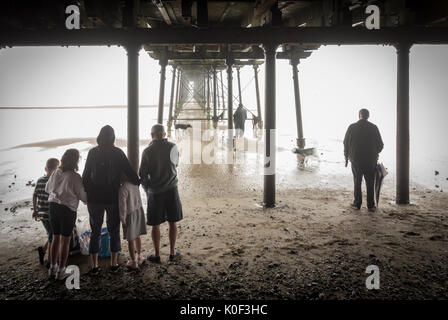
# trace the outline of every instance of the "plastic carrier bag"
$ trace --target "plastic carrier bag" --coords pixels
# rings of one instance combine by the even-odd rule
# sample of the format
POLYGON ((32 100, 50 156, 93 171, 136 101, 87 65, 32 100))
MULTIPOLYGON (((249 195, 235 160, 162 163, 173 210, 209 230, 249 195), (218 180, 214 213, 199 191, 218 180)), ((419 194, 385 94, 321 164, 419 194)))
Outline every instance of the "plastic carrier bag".
MULTIPOLYGON (((78 219, 77 230, 78 228, 80 250, 83 255, 89 255, 89 247, 91 235, 91 230, 89 221, 87 217, 83 217, 78 219)), ((100 251, 97 255, 101 258, 106 258, 111 256, 110 248, 110 239, 108 231, 105 226, 101 231, 100 251)))
POLYGON ((107 258, 111 256, 110 245, 110 237, 107 229, 106 227, 102 229, 101 233, 100 250, 98 254, 99 258, 107 258))

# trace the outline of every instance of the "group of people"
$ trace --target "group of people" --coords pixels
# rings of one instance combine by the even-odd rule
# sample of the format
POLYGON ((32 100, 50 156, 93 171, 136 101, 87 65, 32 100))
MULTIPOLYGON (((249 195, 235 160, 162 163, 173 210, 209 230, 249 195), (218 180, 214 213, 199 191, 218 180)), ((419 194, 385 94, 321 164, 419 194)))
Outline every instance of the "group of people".
POLYGON ((100 250, 101 231, 105 213, 107 227, 110 237, 110 272, 119 271, 118 254, 121 250, 120 222, 123 228, 123 236, 128 242, 130 259, 126 264, 127 268, 138 269, 146 260, 157 263, 161 262, 160 253, 160 225, 168 220, 170 247, 169 260, 174 260, 181 255, 175 247, 178 232, 176 223, 183 218, 182 207, 177 187, 178 150, 175 144, 168 141, 163 125, 157 124, 151 128, 152 141, 144 151, 138 173, 132 167, 124 152, 114 145, 115 135, 112 127, 106 126, 102 128, 97 138, 98 146, 89 151, 82 176, 77 172, 81 153, 76 149, 67 149, 60 160, 52 158, 47 161, 45 169, 46 175, 38 180, 33 196, 33 218, 41 220, 48 234, 47 244, 38 248, 40 262, 44 264, 44 256, 47 251, 49 276, 62 281, 71 274, 66 269, 71 237, 76 224, 77 212, 80 200, 87 205, 91 230, 89 249, 91 260, 91 274, 96 275, 100 272, 98 254, 100 250), (150 225, 154 249, 153 253, 143 258, 140 236, 147 234, 146 225, 150 225), (146 218, 143 207, 139 189, 140 183, 146 192, 148 204, 146 218))
MULTIPOLYGON (((179 160, 179 154, 176 145, 167 140, 163 125, 157 124, 151 128, 152 141, 143 152, 138 174, 133 168, 122 150, 114 146, 115 136, 113 128, 108 125, 102 128, 97 138, 98 146, 89 151, 82 176, 77 172, 81 153, 76 149, 68 149, 60 160, 53 158, 48 160, 45 167, 46 175, 37 181, 33 199, 33 217, 41 220, 48 234, 47 244, 38 248, 40 260, 43 264, 45 252, 48 252, 49 276, 64 280, 69 274, 66 269, 70 240, 75 226, 78 206, 80 201, 87 204, 91 229, 89 251, 92 266, 90 272, 95 275, 99 273, 98 254, 100 249, 101 231, 105 212, 107 228, 110 235, 111 266, 109 271, 114 272, 119 271, 118 254, 121 250, 120 229, 120 221, 123 227, 123 236, 128 242, 130 258, 126 265, 129 269, 136 269, 147 260, 151 262, 160 263, 160 225, 168 220, 170 249, 169 260, 175 260, 180 254, 175 248, 178 231, 176 223, 183 218, 182 207, 178 191, 177 167, 179 160), (143 258, 140 236, 146 234, 146 225, 152 226, 151 235, 154 247, 154 252, 143 258), (147 209, 146 220, 139 190, 140 183, 147 194, 147 209)), ((367 206, 369 211, 375 211, 374 192, 374 182, 378 156, 384 145, 377 126, 368 121, 369 111, 362 108, 359 112, 359 121, 350 125, 344 139, 344 152, 346 163, 350 160, 354 181, 354 200, 351 207, 360 210, 362 202, 361 182, 364 177, 367 189, 367 206)), ((235 128, 244 131, 245 111, 241 104, 234 115, 235 128)))

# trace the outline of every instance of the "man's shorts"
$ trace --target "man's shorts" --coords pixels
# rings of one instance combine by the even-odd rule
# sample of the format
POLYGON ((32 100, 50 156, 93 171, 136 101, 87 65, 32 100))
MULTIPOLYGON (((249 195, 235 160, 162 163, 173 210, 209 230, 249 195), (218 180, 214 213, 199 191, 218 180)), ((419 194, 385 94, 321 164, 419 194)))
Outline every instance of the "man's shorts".
POLYGON ((50 201, 50 213, 49 211, 51 226, 53 231, 53 235, 61 235, 67 237, 72 235, 75 226, 76 220, 76 212, 72 211, 67 206, 61 205, 50 201))
POLYGON ((41 220, 43 225, 46 231, 48 238, 48 242, 52 243, 53 233, 51 225, 49 218, 48 219, 44 218, 42 219, 41 220))
POLYGON ((179 195, 177 185, 175 187, 161 193, 157 193, 147 192, 148 205, 147 210, 147 225, 154 226, 160 225, 166 221, 171 222, 177 222, 182 220, 183 216, 182 207, 179 195))

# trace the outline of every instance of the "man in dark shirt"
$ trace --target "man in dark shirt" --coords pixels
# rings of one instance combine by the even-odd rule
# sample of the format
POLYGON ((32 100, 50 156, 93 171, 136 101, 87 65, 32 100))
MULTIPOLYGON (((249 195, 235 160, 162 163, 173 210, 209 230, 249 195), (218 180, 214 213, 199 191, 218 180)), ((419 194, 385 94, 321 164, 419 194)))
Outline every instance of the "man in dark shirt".
POLYGON ((374 180, 378 156, 382 150, 384 145, 379 131, 376 125, 368 121, 369 112, 366 108, 359 111, 359 121, 350 125, 346 133, 344 141, 344 152, 346 163, 350 160, 354 179, 354 202, 350 205, 356 209, 360 209, 362 202, 362 193, 361 189, 362 177, 364 176, 366 184, 367 194, 367 204, 369 211, 375 211, 374 196, 374 180))
POLYGON ((247 113, 242 104, 239 104, 238 108, 237 109, 233 115, 234 126, 236 131, 236 136, 239 137, 244 136, 245 126, 245 122, 247 118, 247 113))
POLYGON ((151 132, 152 141, 147 148, 143 151, 139 174, 143 187, 146 191, 148 203, 147 212, 147 224, 152 226, 151 234, 155 250, 154 254, 148 255, 147 259, 152 262, 160 262, 160 225, 168 220, 169 226, 170 254, 169 258, 171 262, 181 253, 174 250, 178 232, 176 222, 180 221, 183 217, 182 208, 178 192, 177 181, 177 168, 179 156, 177 148, 175 144, 170 142, 165 138, 166 134, 163 125, 157 124, 152 127, 151 132))

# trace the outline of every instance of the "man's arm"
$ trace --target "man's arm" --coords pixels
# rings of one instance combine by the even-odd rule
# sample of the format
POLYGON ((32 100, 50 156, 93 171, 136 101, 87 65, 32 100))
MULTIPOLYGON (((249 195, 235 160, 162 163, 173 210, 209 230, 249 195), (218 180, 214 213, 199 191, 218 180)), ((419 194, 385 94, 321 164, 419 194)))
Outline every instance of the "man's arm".
POLYGON ((142 186, 145 190, 146 191, 149 185, 149 167, 147 157, 147 150, 143 151, 142 158, 139 170, 139 173, 138 173, 140 177, 142 186))
POLYGON ((377 152, 378 154, 382 151, 384 147, 384 143, 383 143, 381 135, 379 131, 378 127, 376 127, 376 133, 377 139, 376 137, 377 143, 377 152))
POLYGON ((175 143, 171 149, 170 154, 170 159, 173 164, 177 167, 179 163, 179 152, 176 144, 175 143))
POLYGON ((345 137, 343 142, 344 146, 344 156, 346 160, 348 159, 349 155, 350 144, 351 138, 351 126, 349 126, 346 132, 345 137))

